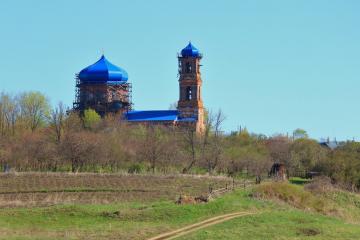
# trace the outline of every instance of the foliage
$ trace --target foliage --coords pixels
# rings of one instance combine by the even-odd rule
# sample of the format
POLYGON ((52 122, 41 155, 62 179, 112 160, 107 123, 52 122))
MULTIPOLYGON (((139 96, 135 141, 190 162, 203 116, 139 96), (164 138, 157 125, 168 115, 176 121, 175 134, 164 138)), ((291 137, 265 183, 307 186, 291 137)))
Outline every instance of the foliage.
POLYGON ((308 136, 307 132, 303 129, 298 128, 294 130, 293 133, 293 138, 295 139, 308 138, 308 136))
POLYGON ((217 112, 207 112, 205 117, 206 127, 203 134, 197 134, 193 126, 177 127, 159 125, 131 124, 121 121, 119 115, 108 115, 102 118, 93 109, 87 109, 81 117, 78 112, 67 112, 65 107, 61 102, 51 110, 47 98, 39 92, 27 92, 16 95, 0 93, 0 163, 2 168, 8 163, 13 170, 20 171, 84 171, 105 172, 128 171, 130 166, 135 166, 139 164, 144 167, 143 171, 160 172, 226 174, 234 176, 259 177, 267 176, 272 164, 277 163, 284 163, 288 176, 293 177, 302 177, 311 172, 316 172, 329 177, 338 184, 353 191, 360 190, 360 144, 355 142, 348 142, 337 149, 329 149, 320 145, 317 141, 309 138, 305 130, 301 129, 296 129, 291 137, 283 135, 268 136, 250 133, 245 128, 227 135, 223 132, 221 127, 225 118, 221 110, 217 112))
POLYGON ((245 129, 237 134, 230 136, 227 140, 226 154, 228 159, 227 170, 230 175, 234 175, 245 170, 247 174, 255 175, 260 176, 267 172, 271 165, 270 155, 268 150, 265 145, 264 141, 259 139, 255 136, 250 135, 245 129))
POLYGON ((135 163, 131 165, 128 169, 128 173, 132 173, 130 174, 136 173, 140 173, 144 172, 144 167, 143 165, 138 163, 135 163))
POLYGON ((101 119, 100 115, 94 110, 92 109, 87 109, 84 111, 84 115, 82 119, 83 120, 84 128, 89 129, 93 129, 100 123, 101 119))
POLYGON ((339 184, 341 184, 348 189, 354 191, 360 188, 360 143, 354 142, 347 142, 345 145, 334 150, 329 153, 327 158, 318 163, 317 168, 318 170, 323 172, 330 177, 339 184))
POLYGON ((319 161, 326 157, 326 150, 318 144, 315 140, 303 138, 299 138, 292 143, 290 147, 290 159, 289 164, 293 171, 309 171, 313 169, 319 161))
POLYGON ((29 129, 33 132, 38 128, 45 126, 49 119, 50 109, 49 101, 44 95, 39 92, 27 92, 14 96, 4 93, 0 93, 0 134, 4 136, 5 135, 15 135, 16 130, 29 129))
POLYGON ((21 95, 19 100, 20 108, 21 109, 20 114, 21 118, 25 121, 27 126, 29 126, 32 131, 35 131, 39 126, 43 126, 49 118, 50 112, 50 106, 49 102, 45 96, 39 92, 26 92, 21 95))

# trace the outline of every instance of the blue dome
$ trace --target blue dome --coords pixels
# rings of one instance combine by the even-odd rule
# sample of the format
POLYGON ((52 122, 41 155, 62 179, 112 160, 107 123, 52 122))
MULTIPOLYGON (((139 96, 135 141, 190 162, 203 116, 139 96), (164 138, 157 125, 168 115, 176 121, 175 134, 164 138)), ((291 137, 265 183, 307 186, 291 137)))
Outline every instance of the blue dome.
POLYGON ((182 57, 200 57, 200 54, 198 49, 191 44, 191 42, 189 42, 189 44, 183 49, 182 49, 181 53, 182 57))
POLYGON ((114 65, 107 60, 103 54, 102 57, 95 63, 80 71, 79 76, 80 81, 84 83, 115 83, 113 84, 123 83, 127 81, 128 79, 128 75, 126 71, 114 65))

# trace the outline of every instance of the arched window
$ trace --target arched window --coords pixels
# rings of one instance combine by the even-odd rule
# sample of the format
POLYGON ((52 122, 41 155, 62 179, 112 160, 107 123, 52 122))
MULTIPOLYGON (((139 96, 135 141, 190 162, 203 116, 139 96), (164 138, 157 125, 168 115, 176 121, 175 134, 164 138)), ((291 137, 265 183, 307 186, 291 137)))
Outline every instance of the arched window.
POLYGON ((186 89, 186 100, 191 100, 192 98, 192 90, 190 86, 189 85, 186 89))
POLYGON ((186 73, 191 73, 192 71, 192 67, 190 63, 188 61, 186 64, 186 73))

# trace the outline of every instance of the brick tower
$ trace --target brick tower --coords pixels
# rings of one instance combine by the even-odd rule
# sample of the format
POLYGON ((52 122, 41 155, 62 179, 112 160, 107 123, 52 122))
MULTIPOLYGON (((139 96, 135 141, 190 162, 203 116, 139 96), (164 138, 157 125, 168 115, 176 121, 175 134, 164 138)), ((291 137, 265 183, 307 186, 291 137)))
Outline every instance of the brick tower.
POLYGON ((197 133, 202 133, 205 127, 204 122, 204 109, 201 94, 202 81, 201 77, 200 68, 200 61, 202 57, 198 49, 193 46, 190 42, 181 52, 178 56, 179 68, 179 84, 180 94, 178 104, 179 119, 190 124, 195 128, 197 133))

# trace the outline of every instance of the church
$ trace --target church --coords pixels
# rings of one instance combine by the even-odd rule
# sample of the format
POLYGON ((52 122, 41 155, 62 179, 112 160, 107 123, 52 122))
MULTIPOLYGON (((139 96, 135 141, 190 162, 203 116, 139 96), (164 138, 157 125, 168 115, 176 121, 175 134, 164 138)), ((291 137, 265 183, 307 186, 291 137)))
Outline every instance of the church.
POLYGON ((122 119, 129 122, 151 124, 158 124, 178 126, 190 126, 198 133, 204 132, 204 108, 201 93, 202 83, 200 67, 200 62, 203 56, 196 47, 190 42, 178 55, 179 87, 179 98, 176 110, 134 110, 131 97, 132 87, 127 72, 123 69, 111 63, 104 55, 96 62, 80 71, 76 76, 76 94, 73 109, 81 113, 87 109, 94 109, 99 115, 103 117, 108 114, 116 114, 120 115, 122 119))

